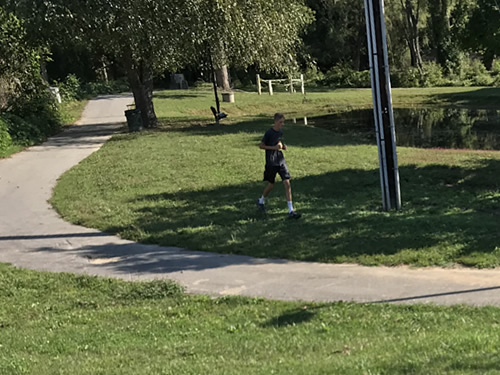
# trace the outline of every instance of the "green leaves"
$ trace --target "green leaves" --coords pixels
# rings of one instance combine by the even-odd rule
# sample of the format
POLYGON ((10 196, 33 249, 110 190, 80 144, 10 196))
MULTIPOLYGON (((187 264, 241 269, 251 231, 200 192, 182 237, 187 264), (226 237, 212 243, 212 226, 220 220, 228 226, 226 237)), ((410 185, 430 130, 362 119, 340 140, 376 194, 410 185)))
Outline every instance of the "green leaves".
POLYGON ((72 39, 100 49, 118 58, 131 57, 137 64, 141 61, 151 61, 157 70, 174 70, 202 61, 209 45, 213 51, 216 65, 230 64, 242 67, 256 64, 265 70, 283 70, 291 64, 290 58, 300 42, 300 34, 313 19, 311 10, 304 5, 302 0, 105 0, 91 0, 84 2, 57 0, 45 0, 42 5, 36 0, 22 0, 17 9, 29 20, 32 31, 43 28, 42 38, 51 43, 64 42, 64 37, 56 34, 57 30, 69 35, 72 39))

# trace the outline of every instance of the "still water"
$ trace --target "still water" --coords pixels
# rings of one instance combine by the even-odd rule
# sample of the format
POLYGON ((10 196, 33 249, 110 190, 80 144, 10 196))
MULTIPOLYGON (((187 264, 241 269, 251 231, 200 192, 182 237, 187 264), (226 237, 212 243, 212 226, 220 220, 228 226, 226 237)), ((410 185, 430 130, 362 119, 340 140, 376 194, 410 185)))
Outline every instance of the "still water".
MULTIPOLYGON (((473 110, 450 108, 420 108, 416 109, 394 109, 394 114, 396 130, 397 145, 424 148, 447 148, 470 149, 500 150, 500 110, 473 110)), ((337 133, 352 134, 360 139, 376 143, 373 116, 373 110, 357 110, 339 114, 317 117, 300 118, 296 120, 311 126, 328 129, 337 133)))

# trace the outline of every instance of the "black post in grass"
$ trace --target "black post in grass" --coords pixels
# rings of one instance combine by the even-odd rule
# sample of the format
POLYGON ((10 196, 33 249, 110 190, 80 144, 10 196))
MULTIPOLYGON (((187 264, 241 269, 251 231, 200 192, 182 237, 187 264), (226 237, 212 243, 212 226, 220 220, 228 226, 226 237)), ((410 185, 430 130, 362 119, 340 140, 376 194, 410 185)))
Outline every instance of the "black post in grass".
POLYGON ((383 207, 387 211, 394 209, 401 210, 401 200, 398 165, 397 158, 395 129, 391 95, 391 91, 384 12, 384 0, 364 0, 370 67, 376 136, 378 148, 383 207))
POLYGON ((208 47, 208 52, 209 58, 210 68, 212 79, 216 104, 216 108, 215 109, 212 105, 210 108, 214 116, 217 125, 218 123, 219 125, 219 121, 228 116, 224 113, 220 111, 220 102, 218 96, 216 79, 215 72, 213 65, 213 63, 211 51, 210 47, 208 47))

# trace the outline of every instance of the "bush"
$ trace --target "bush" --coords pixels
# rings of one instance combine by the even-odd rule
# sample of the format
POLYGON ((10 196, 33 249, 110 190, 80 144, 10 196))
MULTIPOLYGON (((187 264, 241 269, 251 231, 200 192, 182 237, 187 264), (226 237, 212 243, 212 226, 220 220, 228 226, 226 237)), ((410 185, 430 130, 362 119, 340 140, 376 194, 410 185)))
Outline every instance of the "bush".
POLYGON ((391 83, 393 87, 420 87, 421 83, 421 74, 418 69, 414 67, 410 67, 410 68, 398 70, 391 71, 391 83))
POLYGON ((441 67, 438 63, 432 62, 424 62, 423 65, 423 74, 421 78, 421 87, 427 87, 444 86, 445 82, 443 75, 443 71, 441 67))
POLYGON ((7 124, 7 128, 13 143, 22 146, 31 146, 44 140, 49 136, 58 132, 61 124, 61 119, 56 102, 46 86, 40 86, 33 89, 28 95, 24 95, 16 100, 9 111, 2 115, 3 119, 7 124))
POLYGON ((492 73, 493 85, 497 87, 500 87, 500 59, 495 59, 492 65, 492 73))
POLYGON ((104 82, 105 81, 94 82, 90 82, 83 85, 83 91, 87 97, 94 97, 98 95, 107 95, 116 94, 124 92, 129 91, 129 85, 127 81, 122 79, 123 80, 119 80, 104 82))
POLYGON ((43 136, 41 132, 37 127, 26 121, 22 118, 14 114, 10 113, 4 113, 2 116, 3 120, 7 123, 7 128, 13 142, 14 143, 23 146, 30 146, 37 143, 41 142, 43 140, 43 136))
POLYGON ((326 74, 324 80, 324 84, 336 87, 349 88, 370 87, 371 85, 370 75, 369 71, 363 71, 361 72, 353 69, 347 65, 343 64, 341 65, 337 65, 331 68, 326 74))
POLYGON ((318 69, 316 65, 311 65, 311 66, 307 68, 304 74, 304 80, 309 84, 315 85, 323 83, 325 80, 325 75, 318 69))
POLYGON ((443 76, 443 71, 440 65, 434 62, 425 62, 422 67, 422 71, 421 73, 417 67, 410 67, 406 69, 396 70, 391 73, 391 80, 393 87, 428 87, 443 86, 448 83, 443 76))
POLYGON ((12 140, 10 135, 8 131, 8 125, 1 117, 0 119, 0 154, 6 151, 8 147, 12 145, 12 140))
POLYGON ((91 98, 100 95, 107 95, 120 93, 129 91, 129 85, 127 81, 123 79, 105 82, 103 81, 82 83, 79 78, 72 74, 69 74, 64 81, 56 84, 59 88, 61 96, 64 101, 68 101, 81 100, 87 98, 91 98))
POLYGON ((63 82, 59 83, 56 83, 59 88, 62 99, 66 101, 80 100, 84 98, 84 95, 82 89, 80 80, 73 74, 69 74, 63 82))
POLYGON ((495 59, 492 64, 492 74, 496 76, 500 75, 500 59, 495 59))
POLYGON ((477 59, 470 58, 464 60, 462 64, 462 71, 461 78, 465 86, 488 86, 492 84, 494 80, 484 65, 481 61, 477 59))

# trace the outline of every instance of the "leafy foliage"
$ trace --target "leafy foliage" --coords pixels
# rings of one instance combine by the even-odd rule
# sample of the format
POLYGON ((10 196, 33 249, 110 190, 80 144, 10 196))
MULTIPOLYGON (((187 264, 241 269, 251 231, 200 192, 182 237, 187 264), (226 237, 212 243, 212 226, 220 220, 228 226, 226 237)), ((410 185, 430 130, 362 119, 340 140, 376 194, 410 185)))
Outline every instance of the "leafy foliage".
POLYGON ((359 71, 355 70, 344 64, 335 66, 326 73, 324 81, 327 84, 334 87, 354 88, 357 87, 371 87, 370 72, 367 70, 363 71, 359 71))
POLYGON ((6 122, 1 118, 0 119, 0 154, 6 151, 8 147, 12 145, 12 139, 8 131, 8 126, 6 122))
MULTIPOLYGON (((24 146, 31 145, 42 140, 47 136, 53 134, 59 129, 60 119, 55 101, 41 75, 40 58, 40 49, 35 48, 30 45, 23 22, 13 15, 0 8, 0 86, 4 89, 0 94, 0 112, 11 139, 16 144, 24 146)), ((8 139, 4 134, 5 144, 9 143, 8 139)))
POLYGON ((308 31, 304 38, 306 50, 324 73, 337 64, 350 65, 354 70, 367 69, 367 60, 366 33, 363 1, 337 0, 308 0, 307 4, 315 13, 316 20, 308 27, 308 31))
MULTIPOLYGON (((66 35, 71 35, 74 43, 85 45, 95 51, 104 51, 116 61, 120 61, 127 73, 137 107, 141 110, 144 126, 155 126, 157 121, 152 101, 153 72, 174 71, 189 65, 194 65, 207 60, 206 55, 210 53, 218 66, 229 61, 233 66, 246 67, 254 64, 267 71, 289 70, 294 64, 294 50, 300 41, 299 35, 306 24, 312 21, 312 12, 299 0, 112 0, 91 0, 84 2, 68 2, 64 0, 48 0, 41 3, 36 0, 21 0, 18 9, 30 23, 32 28, 36 26, 58 31, 62 35, 58 43, 68 43, 66 35)), ((53 41, 58 39, 53 33, 47 32, 44 39, 53 41)))
POLYGON ((482 62, 477 59, 466 59, 462 67, 462 73, 461 75, 465 85, 478 86, 487 86, 493 83, 493 79, 489 73, 482 62))
POLYGON ((3 116, 3 120, 6 122, 8 131, 14 143, 23 146, 30 146, 39 142, 44 139, 39 128, 29 122, 18 116, 10 113, 4 113, 3 116))

